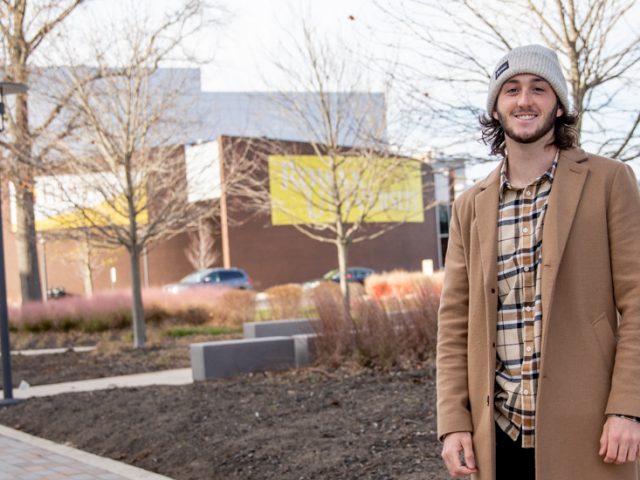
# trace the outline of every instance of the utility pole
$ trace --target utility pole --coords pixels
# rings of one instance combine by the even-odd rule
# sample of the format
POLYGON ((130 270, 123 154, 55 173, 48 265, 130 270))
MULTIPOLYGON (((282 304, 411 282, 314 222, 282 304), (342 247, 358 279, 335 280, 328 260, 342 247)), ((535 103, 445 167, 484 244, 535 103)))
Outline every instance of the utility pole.
MULTIPOLYGON (((16 404, 17 400, 13 398, 13 391, 11 369, 11 356, 9 336, 9 325, 6 280, 4 250, 4 244, 2 210, 1 186, 4 179, 0 179, 0 349, 2 356, 3 384, 3 400, 0 400, 0 406, 6 406, 16 404)), ((14 94, 24 93, 28 90, 26 85, 12 82, 0 82, 0 132, 4 130, 4 117, 5 113, 4 96, 14 94)))

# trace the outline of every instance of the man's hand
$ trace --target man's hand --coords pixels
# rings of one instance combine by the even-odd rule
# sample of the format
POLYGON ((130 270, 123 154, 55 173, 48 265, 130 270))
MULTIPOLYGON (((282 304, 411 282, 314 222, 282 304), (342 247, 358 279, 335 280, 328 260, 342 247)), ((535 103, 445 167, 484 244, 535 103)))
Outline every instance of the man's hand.
POLYGON ((621 417, 609 416, 605 422, 600 440, 600 446, 599 455, 604 457, 604 462, 620 464, 636 461, 639 457, 640 441, 640 424, 630 419, 621 417))
POLYGON ((472 474, 477 472, 475 461, 475 456, 473 450, 471 432, 455 432, 447 435, 444 440, 442 453, 442 457, 448 469, 450 475, 455 478, 472 474), (461 452, 464 459, 462 462, 461 452))

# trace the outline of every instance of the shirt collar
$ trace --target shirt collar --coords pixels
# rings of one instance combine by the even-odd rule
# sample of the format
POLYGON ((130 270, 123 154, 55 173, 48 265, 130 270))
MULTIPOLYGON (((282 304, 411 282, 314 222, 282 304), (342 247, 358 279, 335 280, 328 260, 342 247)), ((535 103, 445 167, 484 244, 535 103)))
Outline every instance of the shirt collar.
MULTIPOLYGON (((532 182, 531 181, 530 185, 537 185, 542 183, 546 180, 552 185, 558 161, 559 155, 559 149, 558 149, 551 165, 548 170, 532 182)), ((508 189, 512 189, 517 190, 516 188, 512 187, 509 181, 507 174, 508 160, 508 156, 504 161, 502 165, 500 174, 501 182, 500 181, 501 186, 500 191, 501 193, 508 189)))

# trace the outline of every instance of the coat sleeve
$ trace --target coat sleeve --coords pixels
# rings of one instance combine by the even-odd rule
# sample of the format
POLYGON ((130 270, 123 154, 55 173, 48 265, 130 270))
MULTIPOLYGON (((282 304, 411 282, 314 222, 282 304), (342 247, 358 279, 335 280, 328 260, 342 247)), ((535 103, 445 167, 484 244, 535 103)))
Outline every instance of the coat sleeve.
POLYGON ((620 314, 617 335, 618 339, 611 388, 606 409, 606 414, 623 414, 640 418, 640 194, 634 173, 628 165, 620 164, 611 186, 607 211, 612 276, 616 306, 620 314))
POLYGON ((438 317, 437 356, 437 401, 438 437, 441 438, 448 433, 473 430, 469 402, 467 347, 469 308, 469 287, 468 272, 458 204, 453 204, 445 266, 444 283, 438 317))

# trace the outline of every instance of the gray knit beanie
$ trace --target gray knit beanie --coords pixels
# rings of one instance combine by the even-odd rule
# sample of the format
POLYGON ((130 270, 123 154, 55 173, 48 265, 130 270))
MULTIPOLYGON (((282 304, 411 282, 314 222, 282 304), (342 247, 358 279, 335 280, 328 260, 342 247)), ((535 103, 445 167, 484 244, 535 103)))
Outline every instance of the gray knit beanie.
POLYGON ((567 83, 562 71, 557 55, 552 49, 539 45, 528 45, 515 48, 500 59, 495 68, 490 80, 486 107, 488 114, 492 114, 501 87, 507 80, 516 75, 525 73, 533 74, 545 79, 551 86, 555 92, 565 112, 569 112, 569 100, 567 83))

